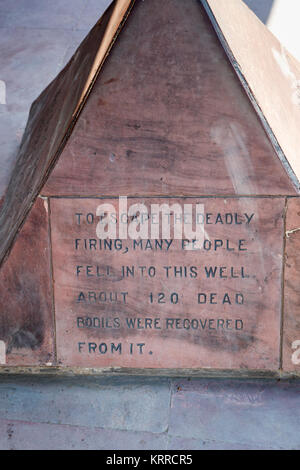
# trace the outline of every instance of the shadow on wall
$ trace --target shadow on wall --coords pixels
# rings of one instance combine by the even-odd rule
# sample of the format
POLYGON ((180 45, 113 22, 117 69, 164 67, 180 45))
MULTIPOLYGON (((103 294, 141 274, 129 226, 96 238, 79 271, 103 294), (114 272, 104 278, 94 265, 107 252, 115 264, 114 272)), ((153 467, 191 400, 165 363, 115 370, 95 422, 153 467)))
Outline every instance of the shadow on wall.
POLYGON ((266 24, 270 15, 274 2, 274 0, 243 0, 248 6, 259 18, 264 24, 266 24))

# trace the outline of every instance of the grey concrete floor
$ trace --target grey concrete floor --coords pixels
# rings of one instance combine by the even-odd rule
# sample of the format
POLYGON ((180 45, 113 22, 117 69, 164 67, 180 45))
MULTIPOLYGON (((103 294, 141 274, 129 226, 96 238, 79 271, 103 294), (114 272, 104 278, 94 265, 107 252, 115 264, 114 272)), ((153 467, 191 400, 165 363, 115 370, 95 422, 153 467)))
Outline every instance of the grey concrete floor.
MULTIPOLYGON (((300 449, 300 382, 212 380, 199 380, 132 378, 76 378, 0 377, 0 449, 224 449, 300 449)), ((65 64, 85 35, 101 14, 110 0, 72 0, 70 9, 70 0, 0 0, 0 196, 4 192, 22 135, 31 103, 65 64)), ((267 0, 246 0, 264 18, 268 9, 267 0)))
POLYGON ((195 379, 190 380, 159 378, 67 378, 23 378, 9 377, 0 381, 0 449, 53 449, 158 450, 227 450, 300 449, 299 423, 300 419, 300 383, 264 381, 214 380, 195 379))

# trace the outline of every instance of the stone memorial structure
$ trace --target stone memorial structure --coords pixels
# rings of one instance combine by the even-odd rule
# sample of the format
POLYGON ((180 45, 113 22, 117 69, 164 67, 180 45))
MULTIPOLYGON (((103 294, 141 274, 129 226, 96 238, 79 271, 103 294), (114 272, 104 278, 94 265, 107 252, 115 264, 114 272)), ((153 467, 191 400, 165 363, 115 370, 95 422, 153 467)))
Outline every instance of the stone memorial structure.
POLYGON ((91 31, 66 67, 33 104, 15 167, 1 207, 0 220, 0 346, 0 372, 122 373, 188 375, 273 376, 298 375, 300 370, 300 204, 299 191, 300 161, 297 126, 300 121, 299 94, 300 67, 241 1, 235 0, 135 0, 118 0, 113 3, 91 31))

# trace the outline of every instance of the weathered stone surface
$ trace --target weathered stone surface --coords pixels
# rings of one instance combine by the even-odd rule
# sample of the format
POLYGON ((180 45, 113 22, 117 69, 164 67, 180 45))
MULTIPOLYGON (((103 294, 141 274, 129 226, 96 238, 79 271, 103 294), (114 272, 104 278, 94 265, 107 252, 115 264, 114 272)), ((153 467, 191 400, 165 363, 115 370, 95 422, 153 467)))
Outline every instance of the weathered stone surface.
POLYGON ((5 358, 1 357, 1 365, 39 365, 54 362, 54 320, 52 310, 51 270, 48 231, 48 201, 38 199, 18 236, 10 256, 0 271, 0 340, 5 343, 5 358))
MULTIPOLYGON (((93 89, 71 137, 71 129, 77 118, 74 113, 112 10, 94 27, 71 62, 33 105, 14 174, 2 205, 0 259, 7 255, 17 229, 47 177, 68 137, 69 142, 42 193, 51 196, 52 251, 53 250, 58 364, 69 367, 115 367, 182 370, 210 369, 278 371, 281 368, 280 333, 282 333, 282 272, 284 198, 296 193, 226 56, 201 4, 195 0, 184 3, 178 0, 138 2, 93 89), (206 243, 199 251, 186 251, 183 243, 172 238, 151 236, 134 246, 131 240, 123 241, 123 251, 115 243, 112 249, 99 249, 100 242, 96 235, 96 204, 109 203, 120 195, 138 195, 136 202, 196 202, 193 194, 216 221, 207 220, 206 243), (234 222, 228 224, 224 222, 227 213, 234 222), (76 225, 76 213, 84 220, 76 225), (174 40, 174 29, 181 40, 174 40)), ((29 290, 23 276, 18 307, 9 306, 18 312, 2 323, 3 336, 10 346, 5 346, 11 356, 11 344, 21 346, 19 330, 12 332, 12 321, 31 312, 27 323, 34 338, 26 339, 31 350, 40 347, 44 336, 32 328, 42 328, 36 315, 40 318, 35 292, 29 290)), ((284 335, 284 370, 295 370, 286 366, 288 354, 294 359, 298 357, 297 340, 291 339, 291 334, 284 335)), ((50 284, 52 274, 49 260, 40 282, 50 284)), ((12 275, 4 285, 3 312, 9 299, 6 284, 16 282, 12 275)), ((296 320, 289 306, 283 325, 290 325, 296 320)), ((11 263, 21 267, 24 256, 20 250, 11 263)), ((35 360, 26 355, 19 362, 12 360, 11 364, 26 365, 35 360)), ((48 339, 53 336, 52 324, 46 325, 48 339)), ((49 291, 37 301, 49 302, 49 291)), ((77 20, 71 11, 68 21, 77 20)))
POLYGON ((283 369, 286 371, 294 371, 300 373, 300 281, 300 198, 288 199, 286 218, 286 236, 285 271, 284 294, 283 340, 283 369))
POLYGON ((259 195, 296 194, 274 150, 201 5, 198 0, 151 0, 137 1, 95 84, 92 93, 60 158, 42 192, 46 195, 74 196, 157 195, 259 195))
MULTIPOLYGON (((283 217, 285 201, 280 198, 199 199, 187 198, 167 199, 168 205, 178 204, 203 205, 202 211, 205 215, 205 236, 200 250, 184 250, 185 242, 173 238, 156 240, 162 245, 155 245, 155 240, 110 240, 111 245, 105 247, 95 233, 101 217, 95 215, 100 204, 114 204, 118 220, 122 219, 118 210, 119 199, 58 199, 51 199, 51 224, 54 272, 57 352, 59 364, 66 366, 97 367, 119 366, 134 368, 178 368, 255 369, 279 370, 283 217)), ((143 202, 150 215, 152 204, 162 204, 166 199, 127 199, 127 210, 134 203, 143 202)))
MULTIPOLYGON (((295 421, 294 413, 300 409, 300 395, 293 382, 282 388, 282 384, 271 383, 263 408, 250 403, 246 409, 240 399, 236 399, 236 406, 228 408, 228 401, 221 399, 218 388, 214 387, 214 381, 205 381, 206 394, 210 393, 210 403, 215 405, 207 425, 201 419, 207 403, 200 400, 198 393, 202 393, 202 380, 194 383, 195 408, 189 407, 190 391, 183 387, 178 400, 172 404, 174 408, 170 413, 169 404, 160 397, 151 410, 153 418, 164 413, 165 408, 174 423, 174 415, 178 413, 179 400, 182 404, 181 417, 170 429, 177 436, 169 435, 169 449, 189 449, 206 448, 211 449, 224 448, 224 440, 231 440, 227 444, 228 448, 244 448, 243 444, 232 444, 233 439, 239 442, 251 441, 246 448, 260 449, 269 448, 289 448, 290 442, 296 446, 299 433, 299 417, 295 421), (263 443, 266 437, 271 441, 268 445, 263 443), (233 434, 227 426, 231 421, 233 434), (192 413, 196 417, 191 424, 192 413)), ((141 428, 147 428, 143 421, 148 422, 151 418, 147 412, 144 417, 142 406, 137 417, 137 427, 139 431, 121 431, 108 429, 111 422, 104 420, 104 426, 109 426, 101 429, 88 428, 88 422, 79 428, 73 425, 46 424, 55 413, 56 401, 64 385, 58 382, 54 387, 47 379, 43 391, 52 390, 45 400, 35 401, 41 393, 41 378, 34 380, 30 376, 22 383, 15 378, 10 378, 12 385, 8 388, 4 387, 4 382, 8 379, 1 376, 0 385, 0 394, 3 405, 1 417, 4 409, 7 417, 9 409, 14 409, 16 419, 24 420, 23 392, 27 382, 28 392, 26 399, 26 419, 30 420, 32 411, 37 421, 40 415, 40 422, 32 423, 10 420, 0 420, 0 448, 26 448, 80 448, 99 448, 110 449, 112 445, 127 449, 139 447, 141 441, 146 441, 145 447, 150 449, 154 438, 153 449, 164 448, 164 440, 160 442, 161 434, 140 432, 141 428), (18 410, 16 410, 16 400, 18 396, 18 410), (14 397, 8 401, 9 396, 14 397)), ((92 405, 97 395, 85 377, 79 390, 66 380, 65 385, 69 391, 68 400, 75 405, 67 411, 71 417, 76 410, 76 403, 84 403, 89 400, 92 405), (89 399, 90 394, 94 396, 89 399)), ((127 377, 118 377, 113 384, 115 397, 113 412, 117 413, 119 401, 122 400, 123 388, 128 382, 127 377)), ((41 45, 41 54, 49 56, 49 44, 53 45, 52 36, 56 34, 56 41, 60 40, 59 31, 53 30, 52 34, 41 45)), ((261 381, 253 383, 244 382, 243 392, 244 396, 253 397, 256 386, 260 391, 261 381)), ((32 56, 22 52, 22 58, 26 57, 27 75, 31 64, 36 64, 37 57, 31 50, 32 56)), ((109 393, 101 396, 103 409, 109 411, 112 404, 109 393)), ((228 382, 226 397, 236 397, 236 382, 228 382)), ((1 20, 3 6, 15 9, 21 0, 13 1, 1 0, 1 20)), ((37 9, 48 11, 49 0, 39 0, 36 4, 37 9)), ((42 24, 43 14, 40 15, 42 27, 50 22, 55 14, 55 7, 42 24)), ((151 394, 151 390, 156 390, 156 379, 148 381, 148 398, 151 394)), ((123 405, 120 420, 126 422, 127 406, 123 405)), ((61 60, 57 45, 53 59, 61 60)), ((132 379, 132 386, 139 387, 140 379, 132 379)), ((19 48, 19 39, 15 30, 15 49, 19 48)), ((1 44, 8 30, 2 29, 1 44)), ((54 0, 53 6, 59 4, 63 0, 54 0)), ((33 29, 34 39, 39 30, 33 29)), ((70 0, 64 0, 68 9, 70 0)), ((30 5, 31 0, 26 0, 26 5, 30 5)), ((262 5, 261 0, 256 0, 257 4, 262 5)), ((95 9, 94 20, 98 17, 95 9)), ((98 4, 100 0, 94 0, 94 4, 98 4)), ((28 44, 28 35, 24 39, 28 44)), ((36 87, 36 96, 40 90, 36 87)), ((183 386, 180 381, 176 386, 183 386)), ((78 378, 73 382, 78 384, 78 378)))

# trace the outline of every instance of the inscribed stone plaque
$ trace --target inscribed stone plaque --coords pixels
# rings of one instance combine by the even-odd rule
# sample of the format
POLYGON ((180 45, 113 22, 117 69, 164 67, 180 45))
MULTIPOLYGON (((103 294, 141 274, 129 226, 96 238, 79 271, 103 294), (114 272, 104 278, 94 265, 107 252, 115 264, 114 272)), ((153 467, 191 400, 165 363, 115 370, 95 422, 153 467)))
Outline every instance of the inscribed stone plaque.
POLYGON ((83 367, 100 367, 152 368, 279 369, 283 217, 284 198, 130 198, 126 200, 93 198, 51 198, 51 228, 52 236, 57 350, 58 362, 63 365, 83 367), (182 224, 181 238, 175 230, 174 212, 169 212, 170 236, 162 236, 163 216, 156 219, 153 208, 163 204, 182 209, 182 218, 176 221, 182 224), (106 240, 99 238, 99 228, 112 231, 106 240), (143 204, 145 215, 135 211, 135 204, 143 204), (154 226, 155 220, 160 228, 159 235, 154 226), (192 236, 199 229, 202 236, 192 236), (123 218, 127 233, 121 224, 123 218), (138 231, 141 237, 134 238, 138 231), (187 226, 190 219, 194 224, 187 226))

